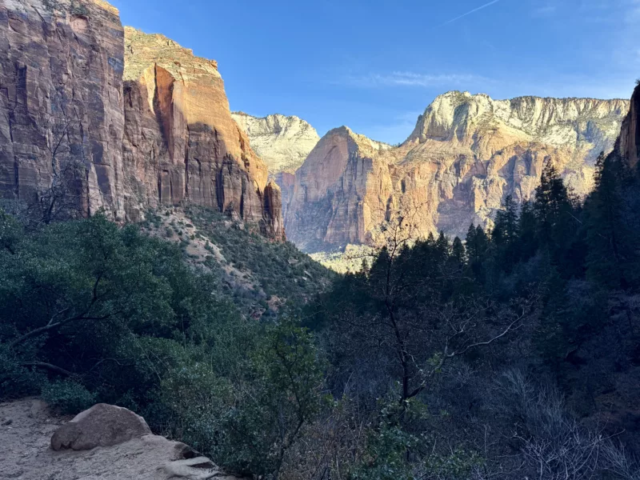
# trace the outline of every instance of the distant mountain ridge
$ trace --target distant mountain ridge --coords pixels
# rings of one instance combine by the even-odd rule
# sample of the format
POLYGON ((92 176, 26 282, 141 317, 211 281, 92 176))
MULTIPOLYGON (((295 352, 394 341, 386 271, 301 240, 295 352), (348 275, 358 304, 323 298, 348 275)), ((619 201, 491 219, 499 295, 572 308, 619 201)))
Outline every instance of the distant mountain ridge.
POLYGON ((508 194, 520 202, 530 198, 537 185, 544 165, 551 161, 577 195, 584 196, 593 188, 594 163, 599 153, 612 151, 629 106, 627 100, 567 99, 521 97, 510 100, 495 100, 484 94, 473 95, 467 92, 448 92, 436 98, 420 117, 414 130, 405 142, 397 147, 375 148, 376 143, 345 128, 330 131, 316 146, 296 173, 295 183, 286 207, 285 224, 288 238, 306 251, 325 251, 343 248, 349 244, 378 245, 391 218, 404 217, 403 228, 420 237, 443 230, 450 235, 463 235, 471 223, 488 225, 508 194))
POLYGON ((320 138, 316 130, 307 122, 296 116, 287 116, 279 114, 273 114, 261 118, 252 116, 243 112, 232 112, 232 117, 249 138, 252 147, 268 166, 269 174, 274 176, 281 172, 294 173, 302 164, 308 155, 318 142, 320 138))

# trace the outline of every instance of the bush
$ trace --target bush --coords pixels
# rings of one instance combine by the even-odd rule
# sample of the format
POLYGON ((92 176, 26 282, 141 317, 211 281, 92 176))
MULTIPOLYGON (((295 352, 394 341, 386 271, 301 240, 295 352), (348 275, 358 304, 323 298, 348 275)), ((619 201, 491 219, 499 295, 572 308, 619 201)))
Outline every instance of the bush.
POLYGON ((42 389, 41 396, 50 406, 62 414, 76 414, 93 406, 96 402, 96 394, 88 391, 83 385, 70 380, 66 380, 46 384, 42 389))
POLYGON ((37 394, 40 390, 40 386, 46 381, 46 377, 40 372, 27 368, 13 355, 11 351, 0 344, 0 401, 5 401, 13 399, 37 394))

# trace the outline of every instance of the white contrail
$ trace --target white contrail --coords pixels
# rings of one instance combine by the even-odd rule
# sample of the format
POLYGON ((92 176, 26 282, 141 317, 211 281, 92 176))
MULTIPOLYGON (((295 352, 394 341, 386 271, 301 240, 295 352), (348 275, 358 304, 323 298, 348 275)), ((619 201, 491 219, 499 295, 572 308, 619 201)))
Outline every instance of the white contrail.
POLYGON ((486 4, 476 8, 461 15, 445 22, 440 25, 441 26, 447 25, 452 23, 463 18, 481 10, 482 10, 499 2, 501 0, 494 0, 486 4))

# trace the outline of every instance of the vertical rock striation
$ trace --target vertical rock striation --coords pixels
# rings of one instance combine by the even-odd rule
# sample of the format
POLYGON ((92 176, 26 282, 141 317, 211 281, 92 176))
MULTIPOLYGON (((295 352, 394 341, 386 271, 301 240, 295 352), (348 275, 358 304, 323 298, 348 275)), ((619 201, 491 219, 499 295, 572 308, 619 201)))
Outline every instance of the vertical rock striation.
POLYGON ((46 191, 62 186, 74 203, 73 212, 78 215, 90 215, 102 208, 117 220, 139 220, 145 209, 160 204, 193 203, 218 209, 260 226, 263 232, 274 239, 284 238, 280 192, 276 184, 268 182, 267 168, 250 147, 248 138, 233 120, 216 62, 195 57, 191 51, 160 35, 146 35, 131 28, 123 29, 116 9, 102 0, 1 0, 0 12, 0 198, 18 200, 30 204, 41 199, 46 191))
POLYGON ((638 120, 640 116, 640 84, 635 89, 632 97, 629 111, 622 124, 620 136, 616 145, 616 151, 627 163, 632 168, 636 168, 640 159, 640 124, 638 120))
POLYGON ((32 203, 38 193, 61 182, 69 193, 66 201, 72 201, 77 212, 88 216, 103 207, 116 218, 123 218, 122 187, 122 142, 124 127, 124 114, 122 106, 123 32, 117 10, 101 0, 2 0, 0 7, 0 197, 32 203))
POLYGON ((128 196, 125 203, 129 216, 134 217, 148 205, 180 203, 187 200, 194 203, 236 213, 245 221, 262 224, 263 232, 282 238, 283 233, 280 219, 271 217, 275 213, 280 216, 281 207, 273 204, 280 199, 277 185, 267 183, 267 167, 250 147, 248 137, 236 124, 231 116, 223 82, 215 61, 195 57, 192 51, 161 35, 148 35, 127 26, 125 30, 125 71, 124 75, 125 119, 124 160, 128 196))
MULTIPOLYGON (((450 235, 464 235, 471 223, 488 225, 508 194, 518 201, 528 200, 537 186, 545 164, 552 162, 577 195, 584 196, 593 188, 594 165, 599 152, 612 150, 623 117, 629 108, 629 102, 620 100, 517 98, 512 100, 496 101, 485 95, 451 92, 437 98, 419 119, 415 129, 405 143, 396 148, 384 147, 345 128, 330 131, 320 142, 297 172, 285 220, 288 238, 307 251, 339 249, 349 244, 379 245, 384 239, 384 232, 389 223, 400 217, 405 234, 420 237, 443 230, 450 235)), ((633 150, 635 137, 630 134, 624 148, 633 150)), ((635 129, 630 118, 629 130, 635 129)))
POLYGON ((283 215, 286 215, 286 210, 291 198, 295 181, 295 171, 302 165, 309 154, 321 138, 310 124, 295 116, 286 116, 278 114, 269 115, 262 118, 257 118, 242 112, 235 112, 231 115, 237 123, 249 138, 252 147, 268 167, 270 176, 280 187, 282 194, 283 215))

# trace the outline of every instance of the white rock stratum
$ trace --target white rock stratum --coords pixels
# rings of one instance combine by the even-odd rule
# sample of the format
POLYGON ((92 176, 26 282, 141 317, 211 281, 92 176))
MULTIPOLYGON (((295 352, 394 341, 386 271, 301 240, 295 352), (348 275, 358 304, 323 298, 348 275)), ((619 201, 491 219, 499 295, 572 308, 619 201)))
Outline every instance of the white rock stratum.
POLYGON ((397 148, 385 147, 344 127, 330 131, 320 141, 297 171, 287 196, 285 223, 287 237, 304 250, 309 252, 338 250, 350 244, 380 245, 384 240, 385 225, 390 219, 403 218, 403 225, 413 237, 423 237, 443 229, 447 234, 463 236, 471 223, 488 226, 508 194, 520 202, 532 197, 545 164, 552 163, 577 195, 584 196, 593 188, 594 163, 599 153, 612 151, 623 119, 630 108, 627 100, 563 99, 524 97, 507 100, 495 100, 484 94, 473 95, 467 92, 450 92, 436 98, 419 119, 413 133, 397 148))
POLYGON ((252 116, 242 112, 235 112, 231 114, 234 119, 249 138, 251 146, 267 165, 271 176, 275 176, 281 172, 294 173, 302 164, 308 155, 318 142, 320 138, 316 130, 307 122, 295 116, 287 116, 275 114, 260 118, 252 116))

